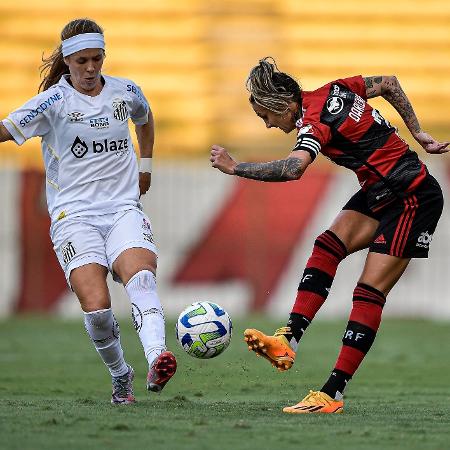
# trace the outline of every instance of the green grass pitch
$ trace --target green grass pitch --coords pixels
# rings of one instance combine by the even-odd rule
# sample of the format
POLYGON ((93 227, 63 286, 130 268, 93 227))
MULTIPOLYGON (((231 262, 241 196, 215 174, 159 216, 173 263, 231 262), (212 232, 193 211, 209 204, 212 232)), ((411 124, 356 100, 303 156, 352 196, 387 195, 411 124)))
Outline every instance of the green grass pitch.
POLYGON ((0 322, 0 449, 90 450, 103 449, 196 449, 347 449, 405 449, 409 450, 450 449, 450 360, 449 356, 450 324, 421 321, 384 320, 373 348, 346 392, 344 415, 288 415, 281 412, 282 407, 297 402, 311 389, 319 388, 328 375, 337 356, 345 321, 333 322, 315 320, 302 341, 296 363, 290 371, 279 374, 263 360, 248 352, 242 338, 243 329, 248 326, 260 327, 268 332, 283 324, 255 317, 234 323, 234 336, 230 346, 220 357, 207 361, 197 360, 184 353, 175 342, 173 322, 168 324, 168 342, 178 358, 178 373, 159 396, 145 391, 146 366, 140 344, 128 319, 120 320, 126 359, 136 368, 135 393, 138 401, 136 405, 117 407, 110 405, 110 378, 88 339, 81 321, 63 321, 40 318, 8 319, 0 322))

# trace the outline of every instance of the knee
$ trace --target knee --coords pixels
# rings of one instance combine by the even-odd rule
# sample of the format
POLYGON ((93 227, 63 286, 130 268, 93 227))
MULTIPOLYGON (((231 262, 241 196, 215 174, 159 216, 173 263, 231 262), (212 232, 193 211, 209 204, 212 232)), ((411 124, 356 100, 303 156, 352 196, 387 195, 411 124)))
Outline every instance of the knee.
POLYGON ((120 274, 120 278, 123 284, 123 285, 127 285, 128 282, 136 275, 141 272, 146 271, 152 272, 156 277, 156 265, 154 265, 150 263, 145 263, 143 264, 139 264, 133 267, 134 266, 123 268, 120 274))

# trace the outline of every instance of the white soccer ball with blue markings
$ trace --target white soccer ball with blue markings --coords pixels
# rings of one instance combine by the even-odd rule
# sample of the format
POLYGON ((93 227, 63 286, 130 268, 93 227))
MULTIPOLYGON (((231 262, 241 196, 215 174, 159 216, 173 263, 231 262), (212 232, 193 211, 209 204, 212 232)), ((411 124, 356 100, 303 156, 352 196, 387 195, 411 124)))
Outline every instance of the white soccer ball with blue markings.
POLYGON ((232 335, 232 324, 229 316, 227 312, 217 304, 210 302, 197 302, 192 304, 182 311, 177 321, 176 330, 177 340, 185 351, 193 357, 207 359, 215 357, 222 353, 229 345, 232 335))

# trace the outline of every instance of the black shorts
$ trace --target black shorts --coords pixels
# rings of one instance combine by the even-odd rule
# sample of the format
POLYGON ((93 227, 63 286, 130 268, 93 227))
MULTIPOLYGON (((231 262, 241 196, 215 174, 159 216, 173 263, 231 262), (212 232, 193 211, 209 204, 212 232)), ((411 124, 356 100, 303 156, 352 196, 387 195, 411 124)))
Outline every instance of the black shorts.
POLYGON ((366 193, 360 189, 348 202, 342 210, 354 210, 379 221, 379 225, 374 235, 373 241, 369 247, 369 251, 405 258, 427 258, 431 241, 443 209, 443 195, 439 184, 434 177, 428 174, 426 178, 415 191, 409 194, 405 198, 396 200, 379 211, 374 212, 368 207, 366 193))

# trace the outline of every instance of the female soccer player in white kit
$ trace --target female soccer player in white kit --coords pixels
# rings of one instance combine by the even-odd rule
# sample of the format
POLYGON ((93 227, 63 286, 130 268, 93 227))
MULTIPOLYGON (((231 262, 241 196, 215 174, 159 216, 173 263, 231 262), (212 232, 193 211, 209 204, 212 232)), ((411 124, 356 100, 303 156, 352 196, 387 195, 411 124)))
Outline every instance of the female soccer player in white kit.
POLYGON ((111 403, 116 404, 135 403, 132 384, 134 369, 126 363, 120 341, 119 327, 111 309, 111 302, 106 280, 109 270, 115 279, 123 283, 131 301, 133 321, 142 343, 149 366, 147 390, 159 393, 176 371, 176 360, 174 355, 166 349, 164 315, 156 289, 157 252, 149 219, 142 210, 139 197, 149 190, 151 179, 151 160, 154 138, 153 117, 146 99, 138 86, 129 80, 102 75, 101 70, 105 56, 103 30, 94 22, 88 19, 77 19, 66 25, 61 33, 62 43, 44 63, 45 78, 41 84, 42 91, 0 123, 0 142, 14 140, 18 145, 35 136, 42 137, 42 149, 46 172, 46 194, 51 223, 50 233, 56 254, 69 284, 77 296, 84 314, 85 327, 98 352, 111 373, 113 389, 111 403), (134 122, 141 157, 139 170, 128 126, 129 117, 134 122))

